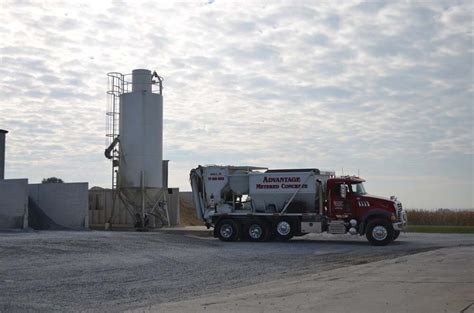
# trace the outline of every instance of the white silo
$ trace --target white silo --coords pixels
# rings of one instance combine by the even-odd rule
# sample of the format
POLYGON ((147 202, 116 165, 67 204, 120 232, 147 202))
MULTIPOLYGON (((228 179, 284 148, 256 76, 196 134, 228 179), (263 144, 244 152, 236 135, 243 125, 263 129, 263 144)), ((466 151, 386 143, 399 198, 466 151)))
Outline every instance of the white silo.
POLYGON ((113 174, 112 188, 115 189, 116 198, 121 200, 136 220, 136 227, 153 226, 156 216, 162 220, 167 220, 166 204, 164 200, 163 169, 162 151, 163 143, 163 109, 162 78, 155 73, 145 69, 137 69, 132 71, 131 76, 118 73, 109 73, 109 91, 110 99, 108 117, 108 136, 111 140, 109 147, 105 151, 106 157, 113 160, 113 174))
POLYGON ((163 98, 161 93, 152 93, 152 73, 148 70, 138 69, 132 72, 132 91, 120 95, 120 120, 119 124, 120 144, 119 175, 118 185, 123 188, 137 187, 154 188, 162 188, 162 172, 163 113, 163 98))

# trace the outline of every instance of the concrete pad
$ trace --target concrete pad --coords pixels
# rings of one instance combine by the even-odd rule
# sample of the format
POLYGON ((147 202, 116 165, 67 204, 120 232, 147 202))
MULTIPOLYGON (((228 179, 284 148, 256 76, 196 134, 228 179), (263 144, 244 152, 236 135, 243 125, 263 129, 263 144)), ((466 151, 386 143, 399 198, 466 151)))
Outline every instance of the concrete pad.
POLYGON ((213 237, 213 229, 208 229, 207 227, 203 226, 184 226, 182 227, 164 227, 160 229, 155 230, 153 231, 159 232, 163 232, 172 234, 191 235, 202 237, 213 237))
POLYGON ((239 288, 192 300, 161 304, 141 311, 142 312, 342 312, 360 313, 371 312, 462 312, 472 311, 474 300, 474 249, 470 247, 448 248, 361 265, 350 266, 293 279, 281 280, 239 288))

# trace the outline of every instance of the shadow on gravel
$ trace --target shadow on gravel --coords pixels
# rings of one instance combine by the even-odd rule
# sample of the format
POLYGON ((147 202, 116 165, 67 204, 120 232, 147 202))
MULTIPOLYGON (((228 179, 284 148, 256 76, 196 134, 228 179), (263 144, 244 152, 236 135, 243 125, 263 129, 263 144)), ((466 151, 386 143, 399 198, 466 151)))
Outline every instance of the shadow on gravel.
POLYGON ((319 240, 311 239, 313 240, 307 239, 300 239, 296 240, 292 240, 285 242, 280 242, 276 241, 275 243, 280 244, 315 244, 322 245, 320 244, 327 245, 342 245, 363 246, 369 246, 371 245, 367 242, 359 241, 355 241, 333 240, 319 240))

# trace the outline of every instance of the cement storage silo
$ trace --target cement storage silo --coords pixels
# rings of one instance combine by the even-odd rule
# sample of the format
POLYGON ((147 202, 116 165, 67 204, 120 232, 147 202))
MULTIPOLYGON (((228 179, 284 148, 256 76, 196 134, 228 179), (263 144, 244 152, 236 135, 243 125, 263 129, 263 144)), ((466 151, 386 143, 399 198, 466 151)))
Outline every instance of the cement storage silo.
POLYGON ((162 78, 155 73, 145 69, 137 69, 132 71, 131 77, 120 73, 109 73, 109 91, 110 99, 108 115, 108 130, 107 135, 111 142, 104 154, 113 161, 112 180, 112 186, 116 191, 117 198, 127 206, 130 213, 136 217, 136 227, 145 227, 155 223, 157 217, 163 223, 167 218, 166 204, 164 200, 163 171, 162 149, 163 139, 163 109, 162 78))
POLYGON ((162 176, 163 98, 161 93, 152 93, 152 73, 148 70, 137 69, 132 72, 132 88, 131 92, 127 92, 120 95, 120 121, 119 125, 120 143, 119 176, 119 186, 123 188, 135 188, 144 186, 146 188, 161 188, 163 179, 162 176))

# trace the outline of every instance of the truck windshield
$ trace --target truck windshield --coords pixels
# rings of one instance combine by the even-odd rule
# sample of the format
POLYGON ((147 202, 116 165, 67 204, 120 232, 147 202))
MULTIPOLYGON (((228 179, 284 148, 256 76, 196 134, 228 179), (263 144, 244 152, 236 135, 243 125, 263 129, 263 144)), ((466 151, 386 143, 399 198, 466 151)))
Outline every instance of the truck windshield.
POLYGON ((366 192, 363 183, 354 183, 352 184, 351 185, 351 191, 356 194, 366 194, 366 192))

